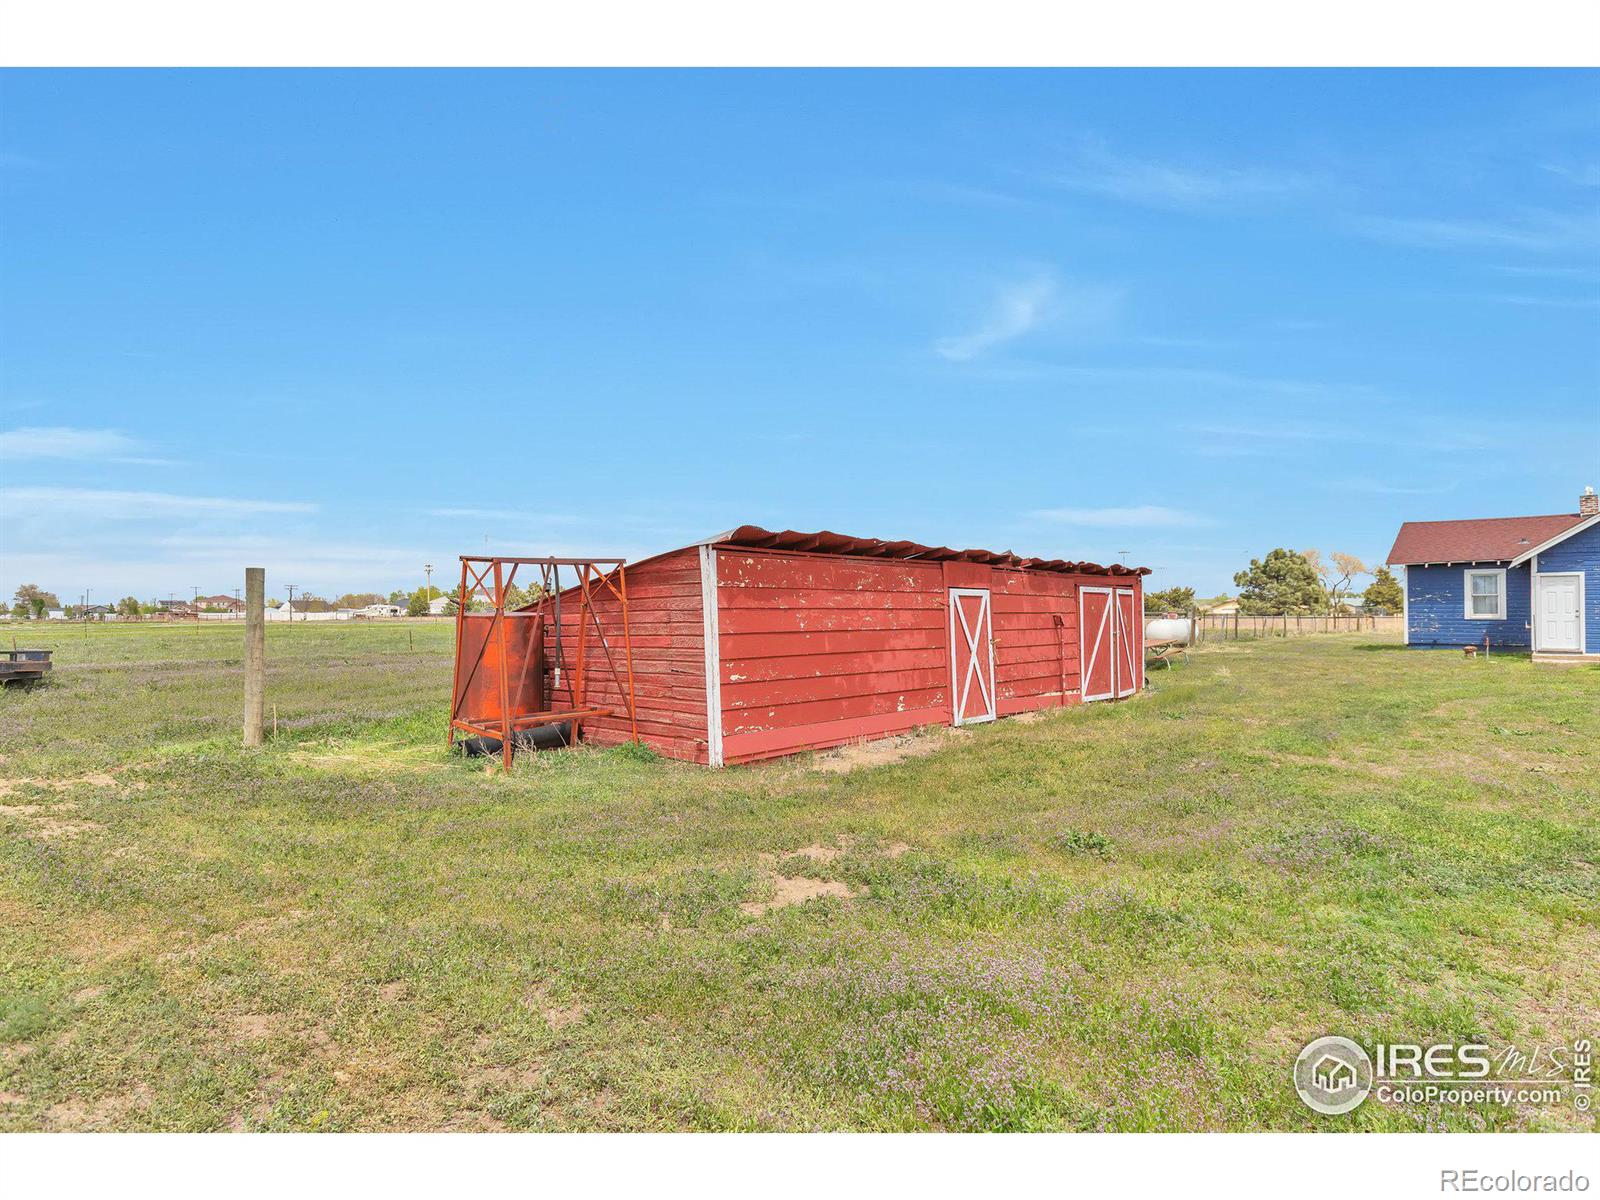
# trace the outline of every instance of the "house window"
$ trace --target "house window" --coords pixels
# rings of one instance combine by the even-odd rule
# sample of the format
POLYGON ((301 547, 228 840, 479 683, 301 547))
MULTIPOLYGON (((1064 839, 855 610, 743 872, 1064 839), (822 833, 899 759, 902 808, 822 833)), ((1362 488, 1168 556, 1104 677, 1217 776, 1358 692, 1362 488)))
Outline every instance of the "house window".
POLYGON ((1465 572, 1465 618, 1472 620, 1504 620, 1506 616, 1506 573, 1504 569, 1492 570, 1469 570, 1465 572))

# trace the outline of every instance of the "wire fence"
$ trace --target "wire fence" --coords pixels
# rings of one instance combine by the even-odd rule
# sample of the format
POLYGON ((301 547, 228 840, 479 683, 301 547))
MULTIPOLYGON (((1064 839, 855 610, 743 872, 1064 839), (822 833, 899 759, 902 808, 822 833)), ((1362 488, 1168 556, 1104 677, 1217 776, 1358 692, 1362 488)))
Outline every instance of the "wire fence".
POLYGON ((1214 640, 1241 640, 1257 638, 1307 636, 1313 634, 1363 632, 1400 636, 1405 628, 1402 615, 1350 614, 1290 614, 1264 615, 1201 613, 1194 618, 1195 642, 1214 640))

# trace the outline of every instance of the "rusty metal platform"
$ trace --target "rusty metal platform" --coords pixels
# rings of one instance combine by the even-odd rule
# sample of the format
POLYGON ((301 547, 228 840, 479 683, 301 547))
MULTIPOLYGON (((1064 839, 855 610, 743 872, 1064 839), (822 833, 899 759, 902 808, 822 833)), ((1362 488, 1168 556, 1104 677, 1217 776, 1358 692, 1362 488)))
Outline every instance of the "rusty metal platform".
POLYGON ((34 649, 14 649, 0 652, 0 684, 16 682, 34 682, 53 669, 50 650, 34 649))

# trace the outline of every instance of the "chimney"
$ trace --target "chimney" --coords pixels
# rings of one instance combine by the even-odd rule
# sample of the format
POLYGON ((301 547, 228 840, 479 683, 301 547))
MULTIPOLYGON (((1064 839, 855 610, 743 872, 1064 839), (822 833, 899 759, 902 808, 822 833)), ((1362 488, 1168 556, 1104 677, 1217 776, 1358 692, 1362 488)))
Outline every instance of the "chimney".
POLYGON ((1587 517, 1592 517, 1600 515, 1600 497, 1595 492, 1593 487, 1586 487, 1580 498, 1579 509, 1580 515, 1587 517))

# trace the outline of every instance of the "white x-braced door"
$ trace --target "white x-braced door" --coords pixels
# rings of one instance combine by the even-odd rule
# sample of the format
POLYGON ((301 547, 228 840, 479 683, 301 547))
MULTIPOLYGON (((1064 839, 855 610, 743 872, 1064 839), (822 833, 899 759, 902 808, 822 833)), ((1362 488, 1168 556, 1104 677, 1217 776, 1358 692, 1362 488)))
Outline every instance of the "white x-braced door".
POLYGON ((990 593, 988 589, 950 588, 948 594, 950 617, 950 649, 953 719, 957 726, 993 720, 996 716, 994 657, 990 593))

